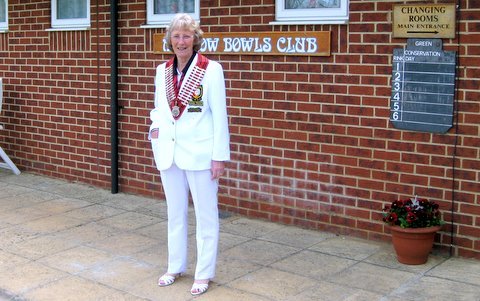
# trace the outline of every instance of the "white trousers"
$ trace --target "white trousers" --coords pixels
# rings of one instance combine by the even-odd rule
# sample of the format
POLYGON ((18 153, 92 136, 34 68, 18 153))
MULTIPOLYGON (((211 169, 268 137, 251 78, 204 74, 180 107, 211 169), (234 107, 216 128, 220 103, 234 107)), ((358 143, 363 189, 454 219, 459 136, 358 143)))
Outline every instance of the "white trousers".
POLYGON ((160 172, 162 182, 166 198, 168 210, 168 273, 176 274, 185 272, 187 268, 188 241, 187 237, 188 231, 188 208, 189 190, 194 204, 196 219, 197 262, 195 273, 195 279, 209 279, 214 278, 217 256, 219 232, 218 197, 217 199, 218 187, 218 181, 211 179, 211 170, 193 171, 187 171, 179 169, 175 164, 168 169, 160 172))

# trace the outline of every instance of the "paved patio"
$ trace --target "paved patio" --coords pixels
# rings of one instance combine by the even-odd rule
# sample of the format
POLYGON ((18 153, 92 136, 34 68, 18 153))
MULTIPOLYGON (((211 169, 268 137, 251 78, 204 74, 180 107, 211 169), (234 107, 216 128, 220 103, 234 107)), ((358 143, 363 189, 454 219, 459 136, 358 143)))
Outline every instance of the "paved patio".
MULTIPOLYGON (((114 301, 167 300, 269 301, 358 300, 457 300, 480 301, 480 261, 431 255, 426 265, 410 266, 399 264, 396 260, 391 245, 250 219, 222 213, 220 245, 217 274, 208 293, 199 297, 192 297, 189 292, 193 279, 193 260, 186 275, 178 280, 173 286, 161 288, 156 285, 157 278, 166 270, 166 207, 164 201, 120 193, 112 194, 107 190, 26 173, 17 176, 7 170, 0 169, 0 300, 67 301, 110 300, 114 301)), ((194 236, 194 216, 191 212, 190 249, 191 258, 195 259, 194 236)))

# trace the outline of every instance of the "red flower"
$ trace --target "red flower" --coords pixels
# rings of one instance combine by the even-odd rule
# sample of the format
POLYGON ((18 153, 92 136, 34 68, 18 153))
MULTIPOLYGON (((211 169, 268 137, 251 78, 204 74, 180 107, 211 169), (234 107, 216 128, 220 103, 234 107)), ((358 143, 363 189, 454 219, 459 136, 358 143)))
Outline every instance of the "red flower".
POLYGON ((388 215, 386 219, 387 219, 387 221, 391 223, 395 223, 398 219, 398 217, 396 213, 392 213, 388 215))
POLYGON ((402 200, 396 200, 398 201, 394 201, 392 204, 392 209, 402 208, 403 206, 404 205, 402 200))
POLYGON ((416 217, 415 213, 410 211, 410 212, 407 213, 407 217, 405 218, 408 220, 406 221, 410 223, 415 221, 416 219, 417 221, 417 215, 416 217))
POLYGON ((418 201, 420 206, 425 207, 429 205, 429 201, 425 199, 421 199, 419 200, 418 201))

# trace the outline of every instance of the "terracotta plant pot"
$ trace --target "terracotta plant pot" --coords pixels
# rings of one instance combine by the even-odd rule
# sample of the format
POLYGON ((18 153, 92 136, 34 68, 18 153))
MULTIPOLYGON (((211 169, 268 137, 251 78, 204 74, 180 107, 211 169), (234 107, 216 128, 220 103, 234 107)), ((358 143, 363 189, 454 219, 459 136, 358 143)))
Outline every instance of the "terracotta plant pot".
POLYGON ((435 235, 441 228, 441 226, 435 226, 423 228, 402 228, 399 226, 392 226, 390 227, 392 238, 392 242, 397 255, 397 258, 400 263, 412 265, 417 265, 426 263, 429 255, 432 249, 435 235))

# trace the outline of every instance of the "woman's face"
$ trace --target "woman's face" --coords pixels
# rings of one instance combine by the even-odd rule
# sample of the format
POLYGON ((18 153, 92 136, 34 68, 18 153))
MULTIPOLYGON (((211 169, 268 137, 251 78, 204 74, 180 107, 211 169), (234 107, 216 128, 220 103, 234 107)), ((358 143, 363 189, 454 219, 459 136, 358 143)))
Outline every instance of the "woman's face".
POLYGON ((188 61, 193 53, 194 33, 193 31, 182 29, 173 30, 171 34, 171 43, 173 47, 173 51, 179 60, 186 60, 188 61))

